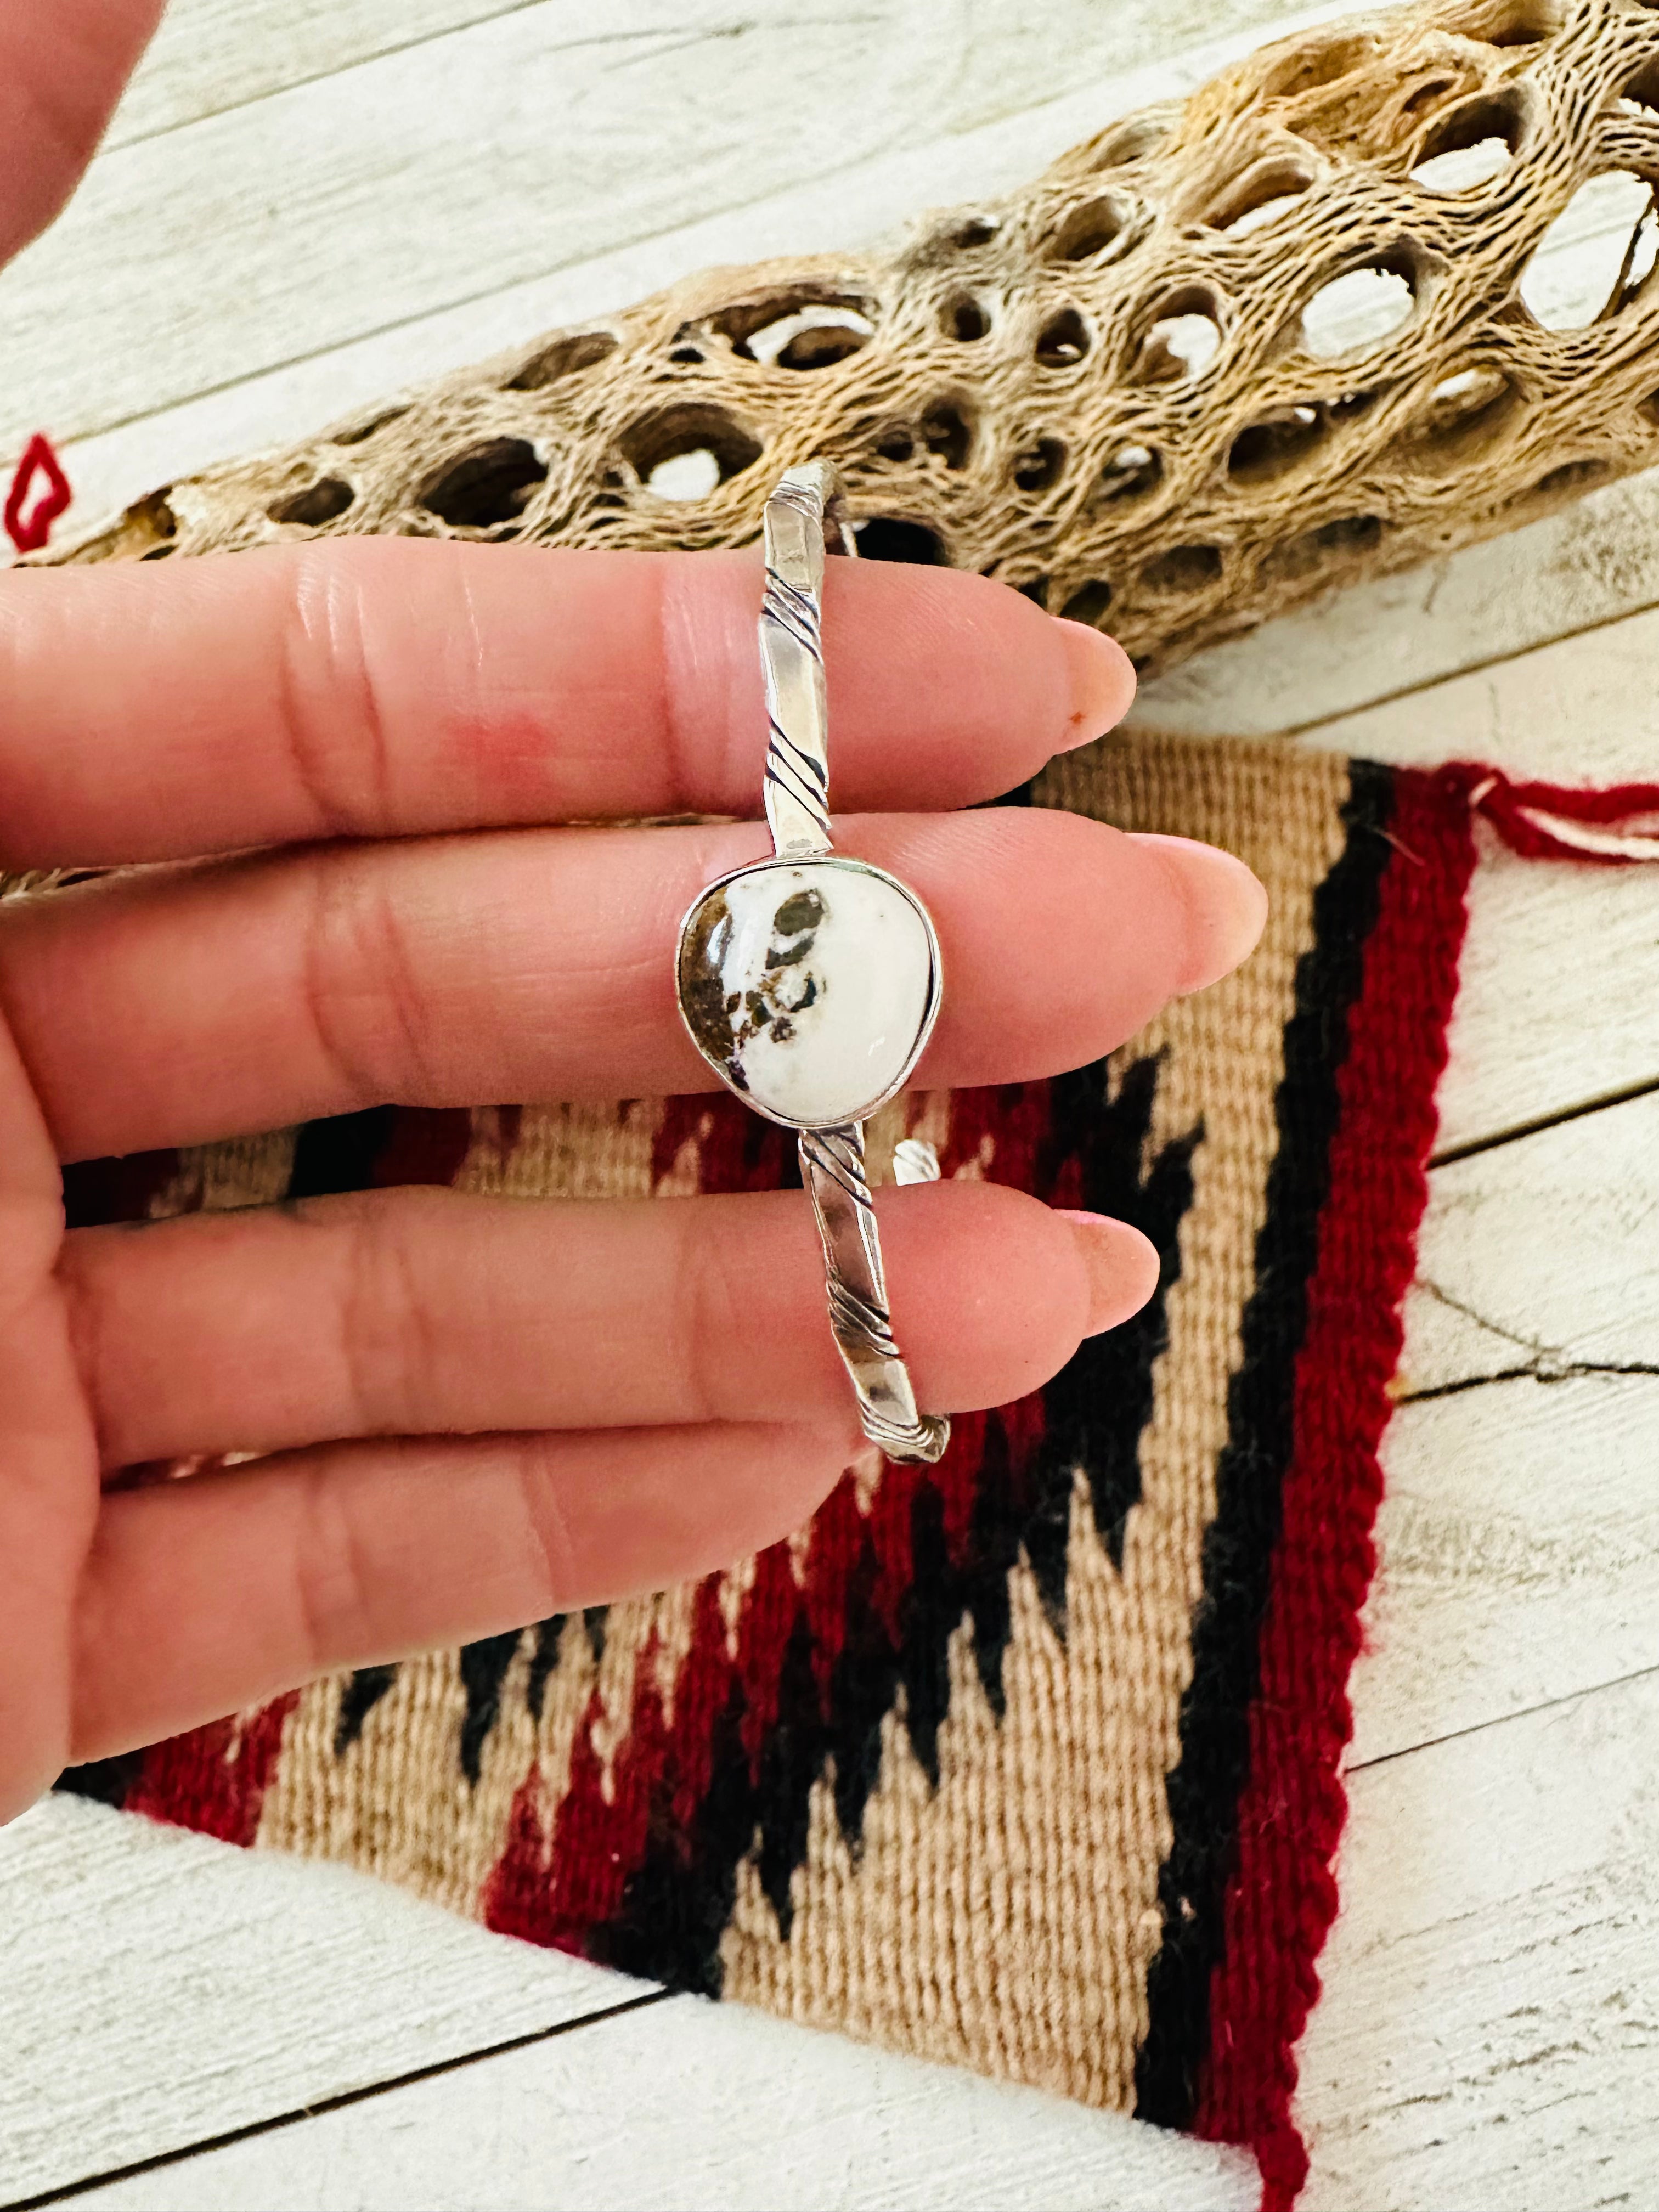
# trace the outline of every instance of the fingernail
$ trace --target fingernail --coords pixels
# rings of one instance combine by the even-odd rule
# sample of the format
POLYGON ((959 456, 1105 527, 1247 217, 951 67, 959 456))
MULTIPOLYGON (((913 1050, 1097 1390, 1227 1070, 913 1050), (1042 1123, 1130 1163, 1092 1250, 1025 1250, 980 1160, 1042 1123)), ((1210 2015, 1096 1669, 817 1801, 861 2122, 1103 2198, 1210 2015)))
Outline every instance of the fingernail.
POLYGON ((1115 641, 1085 623, 1055 617, 1065 647, 1071 684, 1070 714, 1057 750, 1068 750, 1098 738, 1121 720, 1133 700, 1136 677, 1127 655, 1115 641))
POLYGON ((1089 1318, 1084 1334, 1093 1335, 1118 1325, 1145 1306, 1157 1288, 1160 1265, 1156 1249, 1144 1235, 1125 1222, 1090 1212, 1056 1208, 1055 1216, 1071 1225, 1087 1272, 1090 1295, 1089 1318))
POLYGON ((1231 973, 1255 949, 1267 920, 1268 899, 1265 888, 1244 862, 1217 847, 1186 838, 1152 833, 1133 833, 1135 843, 1155 850, 1176 882, 1186 912, 1188 930, 1178 992, 1184 994, 1198 990, 1231 973))

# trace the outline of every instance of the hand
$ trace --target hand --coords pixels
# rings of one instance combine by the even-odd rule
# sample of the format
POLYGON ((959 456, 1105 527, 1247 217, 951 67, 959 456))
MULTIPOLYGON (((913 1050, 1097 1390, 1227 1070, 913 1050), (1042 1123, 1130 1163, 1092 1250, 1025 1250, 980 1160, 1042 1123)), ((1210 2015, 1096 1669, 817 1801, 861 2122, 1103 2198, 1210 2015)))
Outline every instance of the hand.
MULTIPOLYGON (((752 555, 597 555, 381 540, 271 550, 224 561, 0 575, 0 866, 146 865, 0 908, 0 1816, 25 1806, 64 1767, 191 1726, 316 1674, 462 1640, 720 1566, 803 1522, 859 1443, 851 1393, 827 1329, 819 1255, 798 1193, 684 1201, 525 1204, 418 1188, 64 1234, 60 1162, 224 1136, 380 1103, 623 1097, 708 1087, 675 1007, 671 958, 679 914, 709 878, 769 849, 760 826, 592 830, 542 825, 612 815, 757 812, 763 714, 754 635, 759 568, 752 555), (233 1450, 267 1454, 256 1465, 107 1493, 108 1474, 132 1462, 233 1450)), ((1041 810, 945 813, 1002 792, 1117 719, 1133 687, 1118 648, 975 576, 830 563, 825 621, 840 846, 893 869, 932 908, 943 948, 947 996, 918 1080, 930 1086, 1026 1080, 1095 1058, 1245 955, 1266 914, 1255 878, 1221 854, 1041 810)), ((879 1206, 896 1323, 924 1405, 947 1413, 1023 1395, 1151 1293, 1157 1261, 1127 1225, 1061 1216, 1007 1188, 957 1182, 882 1192, 879 1206)), ((94 0, 50 0, 52 25, 122 14, 94 0)))

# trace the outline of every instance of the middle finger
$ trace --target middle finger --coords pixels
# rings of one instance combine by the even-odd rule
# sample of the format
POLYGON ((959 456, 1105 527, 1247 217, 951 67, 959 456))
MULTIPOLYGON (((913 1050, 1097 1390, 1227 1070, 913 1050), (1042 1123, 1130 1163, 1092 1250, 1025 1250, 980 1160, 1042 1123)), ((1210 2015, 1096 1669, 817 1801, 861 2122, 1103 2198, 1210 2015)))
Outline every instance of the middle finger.
MULTIPOLYGON (((676 1006, 672 958, 680 915, 706 883, 766 853, 764 830, 744 824, 668 830, 547 830, 316 848, 135 872, 8 903, 0 915, 0 998, 64 1159, 186 1144, 385 1103, 459 1106, 489 1099, 596 1099, 709 1089, 714 1080, 685 1035, 676 1006)), ((837 848, 869 859, 914 886, 935 917, 945 971, 943 1011, 916 1079, 938 1088, 1032 1079, 1097 1057, 1133 1033, 1170 995, 1199 988, 1235 966, 1260 932, 1266 896, 1243 865, 1208 848, 1139 838, 1060 811, 1009 809, 954 816, 854 816, 837 823, 837 848)))

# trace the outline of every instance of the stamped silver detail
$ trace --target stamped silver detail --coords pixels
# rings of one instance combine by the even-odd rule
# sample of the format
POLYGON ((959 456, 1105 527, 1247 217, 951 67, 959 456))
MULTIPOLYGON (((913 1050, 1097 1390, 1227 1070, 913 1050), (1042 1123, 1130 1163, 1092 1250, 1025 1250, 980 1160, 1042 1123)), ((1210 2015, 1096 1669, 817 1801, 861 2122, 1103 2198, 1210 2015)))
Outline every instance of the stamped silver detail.
POLYGON ((763 787, 766 816, 779 858, 811 857, 829 853, 830 843, 828 802, 827 702, 821 639, 821 597, 828 541, 833 532, 839 550, 852 555, 856 544, 846 519, 840 474, 829 464, 815 463, 787 471, 768 501, 763 520, 765 574, 758 633, 769 732, 763 787))
POLYGON ((950 1437, 948 1420, 920 1414, 907 1369, 892 1334, 880 1247, 865 1167, 863 1127, 857 1122, 844 1127, 801 1133, 799 1141, 803 1180, 811 1194, 824 1254, 832 1332, 858 1394, 865 1435, 895 1459, 930 1462, 939 1458, 950 1437))

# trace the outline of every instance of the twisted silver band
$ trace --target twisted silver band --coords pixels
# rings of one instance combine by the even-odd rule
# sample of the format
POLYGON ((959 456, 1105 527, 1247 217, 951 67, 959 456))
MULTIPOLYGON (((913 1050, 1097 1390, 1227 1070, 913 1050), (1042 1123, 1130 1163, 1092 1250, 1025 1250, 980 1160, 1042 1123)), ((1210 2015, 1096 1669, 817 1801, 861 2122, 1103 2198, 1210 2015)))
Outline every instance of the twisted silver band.
MULTIPOLYGON (((802 1133, 797 1139, 803 1180, 811 1194, 825 1260, 831 1330, 856 1392, 864 1433, 891 1459, 929 1462, 939 1460, 949 1441, 949 1419, 920 1413, 907 1368, 892 1334, 879 1240, 865 1169, 863 1124, 851 1123, 832 1129, 802 1133)), ((913 1144, 895 1157, 895 1180, 902 1182, 937 1179, 939 1167, 932 1146, 913 1144)))
POLYGON ((764 805, 775 852, 780 859, 817 857, 831 850, 828 805, 827 702, 821 641, 821 595, 826 552, 833 533, 836 550, 854 556, 857 544, 844 514, 844 495, 839 473, 830 463, 815 462, 787 471, 768 501, 763 516, 765 578, 758 631, 769 730, 764 775, 764 805))
MULTIPOLYGON (((839 472, 830 462, 816 461, 787 471, 768 501, 763 520, 765 580, 758 631, 769 730, 763 785, 766 816, 778 860, 816 859, 831 851, 828 799, 827 703, 821 640, 821 597, 827 550, 856 555, 839 472)), ((937 1462, 949 1441, 949 1420, 920 1413, 907 1368, 892 1333, 879 1240, 866 1170, 864 1123, 854 1121, 800 1131, 797 1140, 803 1182, 811 1198, 824 1255, 831 1329, 854 1388, 865 1434, 892 1459, 937 1462)), ((932 1147, 909 1140, 897 1148, 896 1181, 933 1180, 939 1171, 932 1147)))

